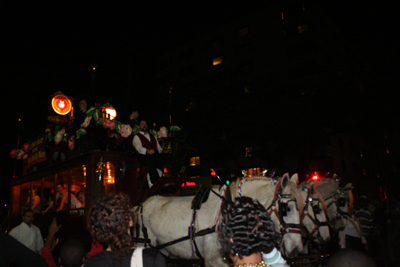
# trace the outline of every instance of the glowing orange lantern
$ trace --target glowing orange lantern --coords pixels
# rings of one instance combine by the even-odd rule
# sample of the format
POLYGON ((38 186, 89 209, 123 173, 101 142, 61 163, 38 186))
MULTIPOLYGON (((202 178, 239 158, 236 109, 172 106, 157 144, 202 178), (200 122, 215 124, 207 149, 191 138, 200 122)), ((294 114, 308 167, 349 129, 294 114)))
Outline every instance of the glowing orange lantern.
POLYGON ((64 115, 68 114, 71 110, 72 106, 72 104, 70 100, 67 96, 63 95, 57 95, 52 99, 51 104, 53 109, 57 114, 64 115))
POLYGON ((105 103, 103 107, 103 109, 102 109, 105 114, 107 119, 112 120, 114 120, 117 115, 117 113, 115 109, 116 108, 113 108, 111 104, 107 103, 105 103))

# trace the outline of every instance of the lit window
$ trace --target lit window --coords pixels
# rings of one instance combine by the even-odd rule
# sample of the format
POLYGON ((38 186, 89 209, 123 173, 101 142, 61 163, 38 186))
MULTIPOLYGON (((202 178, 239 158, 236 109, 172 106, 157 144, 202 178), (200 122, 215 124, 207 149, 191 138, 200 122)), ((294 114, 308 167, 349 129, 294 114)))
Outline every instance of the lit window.
POLYGON ((308 25, 306 24, 302 24, 304 25, 298 26, 299 35, 300 34, 307 31, 308 29, 308 25))
POLYGON ((239 34, 240 36, 244 36, 248 34, 248 28, 246 27, 244 28, 240 30, 239 29, 239 34))
POLYGON ((281 12, 281 17, 283 21, 284 19, 284 14, 285 13, 281 12))
POLYGON ((221 56, 213 59, 213 64, 214 66, 217 65, 221 64, 223 61, 223 57, 221 56))
POLYGON ((193 179, 200 178, 199 174, 198 176, 191 176, 190 179, 193 179))
POLYGON ((191 157, 190 160, 190 166, 195 166, 200 165, 200 158, 199 156, 197 157, 191 157))
POLYGON ((252 148, 253 147, 247 147, 246 150, 245 157, 251 157, 252 155, 251 156, 252 148))

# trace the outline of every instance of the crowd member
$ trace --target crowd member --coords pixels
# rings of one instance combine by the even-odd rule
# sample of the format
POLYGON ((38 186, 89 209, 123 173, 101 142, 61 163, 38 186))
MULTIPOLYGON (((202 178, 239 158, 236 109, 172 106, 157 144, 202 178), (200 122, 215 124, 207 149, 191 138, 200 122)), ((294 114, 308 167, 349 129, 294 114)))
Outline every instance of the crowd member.
POLYGON ((400 250, 400 206, 399 195, 390 195, 389 198, 388 208, 387 231, 387 248, 389 264, 397 263, 398 261, 397 257, 400 250))
POLYGON ((162 255, 156 250, 151 248, 147 249, 135 248, 130 232, 130 228, 133 224, 133 213, 129 198, 126 194, 120 193, 114 193, 100 198, 89 210, 87 220, 88 228, 94 240, 104 244, 108 246, 106 250, 88 259, 84 265, 86 267, 129 267, 137 259, 138 263, 145 267, 167 267, 166 263, 162 255))
MULTIPOLYGON (((85 256, 85 252, 82 243, 74 239, 72 239, 66 242, 65 242, 60 251, 60 256, 59 260, 58 260, 62 267, 78 267, 82 266, 82 263, 86 260, 85 256)), ((52 218, 54 219, 49 227, 49 230, 44 247, 42 249, 42 256, 46 261, 49 267, 58 267, 53 258, 52 252, 54 248, 58 243, 58 239, 55 239, 55 235, 61 227, 61 225, 57 226, 56 218, 52 218)))
POLYGON ((86 97, 82 96, 77 99, 77 104, 74 108, 74 117, 73 124, 70 130, 69 129, 69 134, 70 138, 75 139, 75 137, 76 131, 80 129, 86 118, 86 113, 88 109, 88 107, 89 97, 86 97))
POLYGON ((355 216, 358 220, 361 226, 363 235, 367 242, 367 244, 370 237, 371 232, 374 226, 373 220, 373 216, 372 212, 368 209, 368 203, 367 198, 366 196, 362 196, 359 200, 359 209, 355 212, 355 216))
POLYGON ((368 248, 366 239, 363 234, 361 225, 358 220, 353 213, 352 204, 349 204, 348 215, 345 220, 344 230, 339 232, 340 245, 343 250, 345 248, 358 250, 362 251, 366 251, 368 248))
POLYGON ((39 253, 44 245, 42 236, 39 228, 33 225, 34 216, 34 212, 28 208, 27 210, 23 211, 23 217, 22 215, 23 222, 11 230, 10 235, 27 247, 33 251, 39 253))
POLYGON ((78 191, 76 194, 76 196, 79 201, 82 205, 82 207, 85 207, 85 192, 81 190, 82 191, 78 191))
POLYGON ((248 197, 239 197, 232 203, 228 203, 224 208, 222 212, 222 221, 219 227, 219 231, 221 235, 220 242, 223 254, 229 256, 234 266, 259 266, 288 266, 276 248, 279 242, 280 237, 275 230, 275 226, 268 213, 265 209, 259 202, 248 197))
POLYGON ((376 265, 372 259, 365 254, 359 251, 351 249, 344 249, 336 252, 329 260, 327 264, 327 267, 376 267, 376 265))
POLYGON ((7 234, 0 231, 0 265, 3 267, 17 266, 20 267, 33 267, 31 266, 40 267, 48 267, 45 260, 38 254, 34 252, 21 243, 11 236, 7 234))
MULTIPOLYGON (((125 138, 119 135, 119 136, 116 143, 119 149, 123 151, 129 156, 134 156, 135 154, 135 149, 132 145, 133 139, 133 134, 134 136, 133 132, 132 134, 126 137, 125 138)), ((130 127, 131 127, 133 131, 139 124, 138 118, 139 116, 139 112, 135 110, 130 114, 129 119, 124 122, 124 124, 130 125, 130 127)))
POLYGON ((86 134, 82 135, 79 139, 84 150, 88 148, 91 150, 99 150, 104 151, 106 147, 107 135, 107 130, 101 125, 96 122, 93 118, 89 116, 90 112, 94 110, 93 102, 90 96, 86 95, 77 98, 76 102, 77 104, 76 111, 74 115, 73 125, 69 131, 69 139, 72 140, 76 139, 76 133, 81 127, 85 128, 86 134))
POLYGON ((31 189, 30 195, 28 198, 26 205, 27 209, 29 209, 33 211, 35 213, 40 213, 40 198, 37 194, 37 190, 36 186, 32 186, 32 191, 31 189))
MULTIPOLYGON (((57 212, 63 210, 65 206, 65 204, 68 204, 68 194, 65 192, 63 183, 62 182, 58 182, 60 183, 57 183, 57 188, 56 201, 60 203, 57 208, 56 210, 57 212)), ((81 208, 82 206, 81 202, 72 194, 70 194, 71 200, 71 208, 73 209, 77 208, 81 208)), ((48 208, 42 213, 46 213, 49 209, 53 207, 53 201, 50 201, 48 208)))
POLYGON ((139 133, 134 136, 133 141, 133 145, 139 154, 138 161, 144 166, 149 167, 149 172, 147 180, 148 180, 149 188, 159 179, 163 172, 157 168, 159 164, 160 160, 159 153, 160 155, 163 151, 156 137, 150 133, 149 133, 147 124, 146 120, 140 120, 139 127, 139 133))

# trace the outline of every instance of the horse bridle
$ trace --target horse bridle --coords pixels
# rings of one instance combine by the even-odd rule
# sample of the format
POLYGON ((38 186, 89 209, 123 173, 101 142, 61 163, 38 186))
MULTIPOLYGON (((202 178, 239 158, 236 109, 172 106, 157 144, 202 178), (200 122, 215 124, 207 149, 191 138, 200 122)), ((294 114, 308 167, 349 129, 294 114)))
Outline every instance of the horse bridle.
POLYGON ((304 218, 307 217, 313 222, 314 226, 313 230, 311 231, 307 231, 309 230, 305 227, 304 226, 305 231, 307 234, 308 238, 313 239, 315 239, 319 238, 315 236, 316 231, 317 232, 319 233, 319 228, 322 226, 329 226, 329 222, 328 221, 324 222, 320 222, 319 220, 316 216, 316 214, 318 214, 322 211, 320 207, 321 201, 317 198, 312 198, 310 195, 310 190, 311 189, 307 188, 307 198, 305 204, 303 213, 300 218, 301 218, 301 222, 303 222, 304 218), (308 211, 308 206, 311 205, 313 209, 314 213, 314 217, 312 217, 308 211), (316 204, 312 204, 315 203, 316 201, 316 204))
POLYGON ((328 208, 334 204, 336 205, 336 215, 334 219, 335 220, 330 221, 330 224, 332 224, 338 221, 339 220, 344 218, 348 216, 348 212, 344 212, 340 210, 340 207, 345 206, 348 200, 349 200, 345 193, 342 191, 338 189, 333 195, 328 197, 323 200, 326 201, 332 198, 332 200, 327 206, 328 208))
POLYGON ((279 181, 276 187, 275 193, 273 201, 267 209, 268 213, 272 218, 272 214, 275 214, 279 221, 281 226, 281 228, 280 228, 282 236, 289 233, 298 234, 302 234, 301 228, 301 224, 290 223, 286 223, 284 219, 283 218, 287 215, 288 207, 288 203, 292 201, 296 202, 296 200, 293 200, 291 195, 289 194, 282 194, 282 189, 280 188, 280 184, 281 182, 279 181), (290 199, 286 202, 284 203, 280 202, 284 199, 290 199), (278 209, 277 207, 278 204, 278 209))

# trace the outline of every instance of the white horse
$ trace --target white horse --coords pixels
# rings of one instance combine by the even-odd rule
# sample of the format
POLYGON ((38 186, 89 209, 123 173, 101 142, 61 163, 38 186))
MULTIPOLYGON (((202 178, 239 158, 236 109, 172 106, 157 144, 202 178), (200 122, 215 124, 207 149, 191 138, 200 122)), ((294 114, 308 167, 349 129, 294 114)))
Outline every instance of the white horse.
POLYGON ((281 233, 282 237, 281 251, 285 257, 292 258, 296 257, 298 253, 303 250, 303 245, 301 235, 301 228, 300 215, 303 211, 304 201, 299 190, 297 189, 296 185, 298 178, 297 174, 295 174, 291 177, 290 182, 286 184, 286 179, 289 180, 289 175, 285 174, 280 180, 266 177, 248 177, 239 181, 237 186, 233 182, 232 197, 247 196, 257 199, 268 211, 271 216, 271 219, 274 221, 277 232, 281 233), (265 191, 260 198, 259 194, 254 195, 254 189, 259 187, 258 191, 260 192, 265 191), (277 200, 280 200, 283 206, 277 205, 277 200), (286 210, 282 213, 282 207, 286 210))
POLYGON ((329 178, 321 178, 316 181, 308 181, 307 183, 311 185, 312 184, 317 191, 320 192, 327 206, 328 210, 327 214, 331 227, 336 231, 341 230, 344 226, 343 216, 348 214, 348 208, 353 202, 353 195, 351 191, 353 187, 351 183, 347 184, 345 187, 341 188, 339 184, 336 180, 329 178))
POLYGON ((352 192, 353 187, 351 183, 341 188, 339 184, 335 179, 325 178, 321 178, 316 181, 310 181, 305 184, 313 185, 315 189, 319 191, 327 204, 328 210, 327 214, 331 228, 338 234, 339 238, 339 245, 343 248, 345 242, 344 239, 344 229, 346 225, 348 218, 348 212, 353 206, 354 198, 352 192))
MULTIPOLYGON (((327 216, 328 209, 327 205, 324 200, 322 195, 314 187, 313 183, 302 183, 299 187, 305 200, 305 206, 303 214, 301 216, 302 223, 306 231, 305 236, 305 240, 310 242, 305 243, 309 245, 311 241, 319 247, 323 244, 326 244, 330 239, 329 223, 327 216)), ((308 251, 308 247, 306 244, 302 253, 307 254, 312 251, 308 251)))
MULTIPOLYGON (((191 209, 191 205, 193 197, 172 197, 154 196, 150 198, 143 203, 141 212, 138 217, 138 225, 143 226, 147 229, 148 238, 150 239, 153 246, 164 244, 188 235, 189 231, 192 235, 204 229, 212 229, 217 226, 220 219, 220 214, 223 202, 221 198, 215 194, 211 192, 206 202, 202 204, 201 208, 195 212, 191 209), (195 229, 195 231, 188 230, 188 228, 195 229)), ((300 198, 297 205, 302 209, 303 202, 300 195, 293 197, 292 193, 296 191, 296 186, 289 181, 289 176, 286 175, 280 180, 270 178, 260 177, 245 178, 241 181, 237 183, 232 183, 229 187, 233 197, 243 195, 251 197, 258 200, 266 207, 271 206, 271 209, 277 210, 276 215, 281 211, 281 216, 277 219, 271 216, 277 225, 277 229, 283 229, 287 234, 283 236, 283 251, 288 255, 301 251, 302 245, 300 234, 293 234, 291 226, 300 224, 299 211, 294 200, 300 198), (285 210, 285 214, 282 214, 282 206, 285 210)), ((199 252, 204 258, 205 266, 227 266, 222 257, 218 240, 218 234, 215 232, 203 236, 199 236, 165 247, 160 251, 172 258, 191 259, 198 259, 195 253, 195 247, 197 246, 199 252)), ((212 188, 221 195, 226 195, 227 191, 225 186, 219 191, 216 186, 212 188)), ((141 238, 144 234, 141 230, 141 238)))

